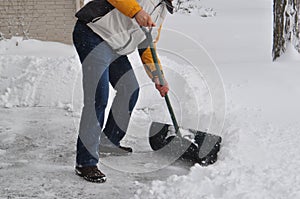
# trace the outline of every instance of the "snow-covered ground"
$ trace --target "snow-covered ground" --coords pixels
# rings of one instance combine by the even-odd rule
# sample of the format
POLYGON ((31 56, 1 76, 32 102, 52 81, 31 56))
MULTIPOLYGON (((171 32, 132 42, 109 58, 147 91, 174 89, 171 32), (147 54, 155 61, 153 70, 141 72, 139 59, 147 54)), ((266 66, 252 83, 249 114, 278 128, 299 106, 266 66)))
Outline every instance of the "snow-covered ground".
POLYGON ((206 18, 178 15, 168 17, 164 26, 168 31, 163 32, 159 44, 161 60, 165 67, 165 72, 171 87, 171 98, 181 125, 192 128, 207 129, 219 129, 214 126, 223 126, 222 131, 216 133, 223 137, 223 143, 218 163, 208 167, 192 166, 179 162, 170 165, 159 164, 166 161, 152 159, 147 139, 148 128, 152 120, 170 122, 163 102, 147 78, 136 53, 130 56, 140 83, 143 88, 124 143, 134 147, 135 153, 130 156, 102 156, 100 167, 108 177, 107 183, 99 185, 86 182, 74 175, 75 144, 82 101, 81 74, 80 65, 76 54, 72 46, 55 43, 32 40, 23 41, 19 38, 0 41, 0 192, 0 198, 184 198, 193 199, 204 198, 215 199, 266 198, 295 199, 300 197, 300 149, 298 149, 300 124, 298 117, 299 112, 300 91, 297 87, 300 83, 299 55, 289 48, 289 53, 275 62, 271 62, 272 30, 272 0, 266 0, 202 0, 204 6, 214 8, 216 17, 206 18), (206 65, 218 68, 225 90, 226 97, 225 104, 219 102, 224 96, 223 87, 215 88, 219 91, 215 96, 210 87, 210 76, 218 77, 217 70, 206 73, 206 65), (187 51, 192 56, 189 60, 199 60, 204 65, 200 67, 201 74, 185 60, 174 56, 177 49, 182 51, 179 55, 184 56, 187 51), (201 47, 196 55, 191 50, 195 40, 201 47), (222 120, 222 107, 226 110, 225 121, 222 120), (219 124, 210 122, 214 116, 219 124), (216 110, 214 104, 215 100, 220 107, 216 110))

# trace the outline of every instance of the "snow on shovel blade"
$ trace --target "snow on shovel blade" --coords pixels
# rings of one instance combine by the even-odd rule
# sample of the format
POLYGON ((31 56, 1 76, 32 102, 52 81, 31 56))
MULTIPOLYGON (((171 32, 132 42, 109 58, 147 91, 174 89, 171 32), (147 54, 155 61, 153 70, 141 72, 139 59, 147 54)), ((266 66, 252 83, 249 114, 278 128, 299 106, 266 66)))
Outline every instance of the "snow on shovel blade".
POLYGON ((153 122, 150 127, 149 137, 149 141, 151 148, 155 151, 160 150, 168 155, 172 154, 178 156, 178 158, 198 163, 204 166, 215 163, 217 159, 217 154, 220 149, 220 144, 223 139, 219 136, 195 130, 187 129, 189 130, 180 129, 181 136, 176 135, 173 125, 156 122, 153 122))

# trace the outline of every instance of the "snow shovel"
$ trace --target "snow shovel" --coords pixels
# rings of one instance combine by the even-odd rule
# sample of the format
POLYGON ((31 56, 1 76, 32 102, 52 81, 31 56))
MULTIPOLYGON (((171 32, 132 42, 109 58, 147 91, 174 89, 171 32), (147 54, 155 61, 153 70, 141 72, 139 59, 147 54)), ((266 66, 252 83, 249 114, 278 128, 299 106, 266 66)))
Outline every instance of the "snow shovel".
MULTIPOLYGON (((170 116, 172 120, 173 125, 156 122, 152 122, 149 133, 149 141, 151 148, 155 151, 160 150, 168 155, 174 155, 180 159, 187 160, 205 166, 215 163, 217 160, 217 153, 219 152, 222 139, 220 136, 214 135, 200 131, 196 130, 189 129, 185 130, 179 128, 170 100, 167 94, 164 97, 166 102, 170 116), (188 132, 188 136, 184 136, 180 131, 188 132)), ((164 81, 158 64, 158 60, 151 33, 152 29, 148 30, 147 31, 145 27, 141 27, 145 34, 148 41, 155 66, 158 72, 158 76, 160 84, 164 86, 164 81)))

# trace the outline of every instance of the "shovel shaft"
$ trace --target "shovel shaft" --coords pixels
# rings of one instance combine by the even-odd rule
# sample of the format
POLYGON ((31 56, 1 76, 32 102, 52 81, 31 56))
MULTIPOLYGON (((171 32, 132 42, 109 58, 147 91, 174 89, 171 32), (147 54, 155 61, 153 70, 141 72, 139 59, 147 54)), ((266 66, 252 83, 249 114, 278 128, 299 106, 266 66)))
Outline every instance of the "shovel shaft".
MULTIPOLYGON (((150 44, 150 48, 152 56, 157 72, 160 84, 163 85, 165 84, 158 62, 158 60, 155 48, 154 47, 152 36, 150 31, 145 30, 145 28, 142 28, 146 35, 147 39, 148 39, 150 44)), ((168 109, 169 113, 171 117, 173 125, 174 125, 175 131, 177 134, 179 131, 179 126, 176 119, 175 114, 172 107, 170 100, 168 96, 168 94, 166 94, 165 97, 164 96, 168 109)))
POLYGON ((175 114, 171 105, 171 103, 169 99, 168 94, 166 94, 165 97, 164 97, 169 111, 172 121, 173 124, 175 129, 175 131, 177 134, 179 130, 179 126, 176 119, 175 114))

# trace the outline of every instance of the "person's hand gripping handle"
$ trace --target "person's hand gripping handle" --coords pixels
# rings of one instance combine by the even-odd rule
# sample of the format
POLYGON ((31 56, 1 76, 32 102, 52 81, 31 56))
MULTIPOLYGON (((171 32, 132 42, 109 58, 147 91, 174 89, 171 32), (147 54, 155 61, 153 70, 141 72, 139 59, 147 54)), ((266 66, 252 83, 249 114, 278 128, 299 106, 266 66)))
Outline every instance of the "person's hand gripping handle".
POLYGON ((145 11, 143 9, 141 10, 134 16, 138 24, 142 27, 153 27, 157 25, 152 21, 152 20, 151 16, 145 11))

